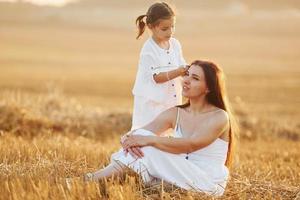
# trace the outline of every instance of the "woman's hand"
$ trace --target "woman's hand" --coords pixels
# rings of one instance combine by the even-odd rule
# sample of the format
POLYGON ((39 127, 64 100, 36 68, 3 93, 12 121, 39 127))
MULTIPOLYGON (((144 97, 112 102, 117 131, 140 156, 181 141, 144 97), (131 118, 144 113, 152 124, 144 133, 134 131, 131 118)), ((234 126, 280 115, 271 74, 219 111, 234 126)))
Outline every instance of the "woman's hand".
MULTIPOLYGON (((121 135, 120 143, 123 144, 123 142, 126 138, 127 137, 135 132, 137 130, 133 130, 129 131, 125 134, 122 136, 121 135)), ((123 146, 123 145, 122 144, 122 146, 123 146)))
POLYGON ((130 136, 128 135, 124 135, 121 139, 121 144, 125 153, 125 155, 126 157, 128 153, 132 156, 137 159, 138 158, 142 158, 144 156, 143 152, 142 152, 140 147, 132 147, 126 148, 125 146, 125 142, 124 144, 125 140, 130 136))
POLYGON ((124 149, 125 150, 126 150, 132 147, 138 147, 149 146, 151 143, 154 136, 150 136, 134 135, 129 135, 128 137, 127 135, 123 141, 122 145, 124 149))
POLYGON ((124 143, 125 139, 127 138, 135 132, 137 130, 133 130, 126 133, 126 134, 122 136, 120 142, 124 150, 125 154, 126 157, 128 153, 135 158, 142 158, 144 155, 140 148, 141 147, 135 147, 127 148, 127 149, 125 148, 124 143))
POLYGON ((122 146, 125 153, 125 156, 127 156, 127 152, 128 153, 135 158, 140 158, 144 156, 143 152, 142 152, 140 147, 147 146, 151 144, 153 138, 154 138, 153 136, 149 136, 133 135, 133 134, 135 130, 131 131, 130 131, 123 136, 121 138, 120 142, 122 146))
POLYGON ((137 159, 138 158, 142 158, 144 155, 140 147, 130 147, 132 148, 128 148, 126 152, 125 150, 125 155, 126 157, 128 152, 132 157, 133 157, 137 159))

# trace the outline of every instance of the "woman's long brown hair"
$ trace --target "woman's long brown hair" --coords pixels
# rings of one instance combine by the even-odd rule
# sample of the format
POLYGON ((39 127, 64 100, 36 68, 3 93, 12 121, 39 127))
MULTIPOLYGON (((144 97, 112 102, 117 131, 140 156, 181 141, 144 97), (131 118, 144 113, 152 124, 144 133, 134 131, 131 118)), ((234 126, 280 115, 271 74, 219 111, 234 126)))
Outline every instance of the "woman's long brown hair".
MULTIPOLYGON (((224 76, 222 71, 217 65, 213 63, 208 61, 196 60, 190 65, 195 65, 201 67, 204 72, 206 82, 209 92, 206 96, 206 100, 211 104, 217 107, 226 111, 229 117, 229 125, 230 123, 229 132, 229 142, 227 156, 225 164, 228 167, 230 167, 233 161, 233 154, 235 143, 236 138, 238 135, 238 129, 236 121, 232 113, 228 100, 226 92, 225 85, 224 76)), ((182 105, 177 106, 183 108, 190 106, 190 101, 182 105)))

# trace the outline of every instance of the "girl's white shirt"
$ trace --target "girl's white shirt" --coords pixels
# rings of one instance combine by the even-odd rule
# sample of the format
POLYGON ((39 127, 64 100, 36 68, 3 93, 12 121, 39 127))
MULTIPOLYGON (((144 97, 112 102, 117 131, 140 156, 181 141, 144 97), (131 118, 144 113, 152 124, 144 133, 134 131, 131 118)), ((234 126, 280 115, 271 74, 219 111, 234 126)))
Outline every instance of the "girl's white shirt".
POLYGON ((172 37, 169 41, 169 49, 167 50, 162 48, 150 37, 144 44, 140 53, 140 57, 139 61, 137 74, 134 86, 132 91, 134 96, 140 96, 151 100, 156 102, 165 104, 167 102, 176 105, 181 103, 182 96, 181 93, 182 89, 181 84, 181 77, 178 77, 169 81, 162 83, 156 83, 154 79, 153 80, 153 75, 162 72, 164 72, 176 69, 181 66, 186 64, 185 59, 183 58, 181 46, 178 40, 172 37))

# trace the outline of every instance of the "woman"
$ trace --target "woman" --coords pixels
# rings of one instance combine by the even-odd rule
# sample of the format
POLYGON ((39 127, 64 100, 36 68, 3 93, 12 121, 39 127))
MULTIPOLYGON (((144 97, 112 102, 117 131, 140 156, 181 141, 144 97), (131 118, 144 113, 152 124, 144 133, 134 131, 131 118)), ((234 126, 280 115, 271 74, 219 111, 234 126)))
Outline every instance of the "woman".
POLYGON ((207 193, 207 194, 219 196, 223 194, 225 189, 229 174, 228 168, 232 157, 232 145, 234 132, 232 128, 232 118, 228 106, 225 93, 221 70, 213 63, 205 61, 196 60, 191 65, 186 75, 183 79, 183 90, 182 95, 188 99, 188 103, 180 106, 171 108, 163 112, 152 122, 140 129, 131 131, 121 138, 122 149, 111 156, 111 164, 105 168, 94 173, 89 173, 85 175, 85 180, 97 180, 111 176, 121 175, 126 167, 130 168, 141 175, 144 182, 150 184, 155 180, 160 179, 188 190, 194 190, 207 193), (170 128, 174 129, 174 133, 173 137, 161 137, 163 132, 170 128))

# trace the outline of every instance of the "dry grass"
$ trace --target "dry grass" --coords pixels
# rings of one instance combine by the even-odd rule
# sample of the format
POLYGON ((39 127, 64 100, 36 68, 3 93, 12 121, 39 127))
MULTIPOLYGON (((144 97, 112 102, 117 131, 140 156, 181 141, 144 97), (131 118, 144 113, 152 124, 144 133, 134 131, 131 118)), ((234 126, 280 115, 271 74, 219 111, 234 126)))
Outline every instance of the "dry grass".
MULTIPOLYGON (((86 0, 86 1, 59 9, 0 3, 0 161, 0 199, 214 199, 203 195, 182 191, 164 184, 149 188, 143 185, 139 178, 132 174, 120 180, 110 180, 97 183, 84 183, 77 180, 69 190, 61 179, 67 177, 74 177, 99 168, 109 163, 110 155, 119 148, 119 136, 130 128, 131 120, 132 100, 131 91, 136 71, 138 53, 143 41, 135 41, 134 18, 145 11, 145 7, 152 2, 139 0, 119 1, 86 0)), ((224 3, 218 0, 203 1, 191 0, 189 4, 178 1, 170 1, 177 5, 178 13, 176 36, 182 43, 185 56, 188 62, 201 58, 215 61, 222 67, 227 75, 229 96, 239 121, 241 132, 235 163, 231 171, 231 178, 225 193, 221 199, 300 199, 300 121, 300 76, 299 3, 295 1, 249 1, 224 3)))
MULTIPOLYGON (((139 179, 134 176, 128 176, 122 181, 115 180, 99 183, 84 183, 76 180, 70 190, 60 178, 80 176, 86 172, 94 170, 108 164, 111 154, 119 148, 119 135, 129 130, 130 120, 130 113, 108 113, 92 107, 88 108, 73 100, 67 98, 62 94, 51 92, 47 95, 34 98, 27 95, 5 92, 0 103, 0 127, 1 131, 0 150, 1 166, 0 164, 1 194, 1 199, 51 199, 72 198, 95 199, 99 198, 120 199, 155 199, 159 198, 172 199, 194 199, 211 198, 203 195, 189 193, 165 186, 145 187, 139 179), (34 102, 34 106, 30 105, 34 102)), ((249 115, 243 103, 235 103, 240 121, 242 130, 240 146, 236 162, 231 172, 231 178, 223 199, 293 199, 300 191, 299 185, 300 179, 300 158, 299 147, 300 134, 299 125, 286 127, 285 125, 263 120, 256 122, 249 115)))

